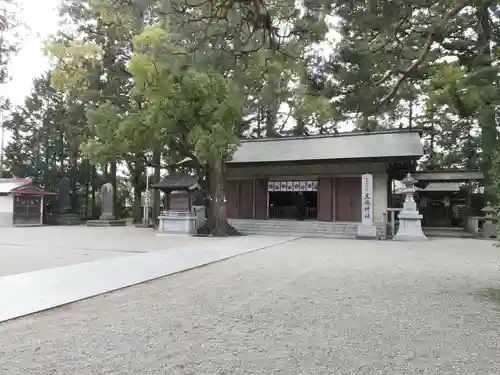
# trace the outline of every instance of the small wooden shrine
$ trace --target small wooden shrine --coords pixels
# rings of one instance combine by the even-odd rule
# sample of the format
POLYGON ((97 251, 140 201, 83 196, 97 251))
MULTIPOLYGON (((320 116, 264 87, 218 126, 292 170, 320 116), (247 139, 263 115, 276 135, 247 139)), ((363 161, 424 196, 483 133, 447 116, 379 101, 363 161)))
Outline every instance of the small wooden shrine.
POLYGON ((186 173, 175 173, 166 177, 152 187, 165 193, 164 202, 165 209, 158 218, 159 222, 158 228, 158 232, 165 234, 171 233, 196 234, 197 228, 203 225, 205 218, 205 212, 204 207, 193 207, 193 203, 196 191, 200 189, 197 176, 186 173))

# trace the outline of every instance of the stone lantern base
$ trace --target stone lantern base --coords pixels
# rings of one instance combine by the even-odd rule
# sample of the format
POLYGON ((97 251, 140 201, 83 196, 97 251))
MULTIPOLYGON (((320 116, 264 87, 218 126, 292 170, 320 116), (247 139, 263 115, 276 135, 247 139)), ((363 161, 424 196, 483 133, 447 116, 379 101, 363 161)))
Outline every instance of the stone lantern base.
POLYGON ((399 220, 399 227, 398 231, 393 240, 398 241, 424 241, 428 239, 423 232, 421 226, 421 220, 423 216, 416 211, 406 211, 402 210, 398 216, 399 220))

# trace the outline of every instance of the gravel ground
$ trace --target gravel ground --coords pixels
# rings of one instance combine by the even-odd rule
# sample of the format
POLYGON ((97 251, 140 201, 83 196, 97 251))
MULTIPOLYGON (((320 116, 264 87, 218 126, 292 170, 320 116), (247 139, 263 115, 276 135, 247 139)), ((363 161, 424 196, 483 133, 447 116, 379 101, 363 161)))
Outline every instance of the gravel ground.
POLYGON ((318 239, 303 239, 190 271, 0 325, 0 374, 100 374, 132 375, 147 374, 414 374, 500 374, 500 306, 478 294, 487 287, 500 286, 500 249, 491 247, 491 242, 474 240, 433 240, 426 244, 318 239))

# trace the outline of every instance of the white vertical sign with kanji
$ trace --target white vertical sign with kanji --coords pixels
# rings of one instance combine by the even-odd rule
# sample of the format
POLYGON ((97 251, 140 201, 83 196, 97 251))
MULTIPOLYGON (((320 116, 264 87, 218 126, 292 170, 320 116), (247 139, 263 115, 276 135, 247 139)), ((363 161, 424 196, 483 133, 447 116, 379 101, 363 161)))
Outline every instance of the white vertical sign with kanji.
POLYGON ((370 174, 365 174, 361 176, 362 180, 361 192, 362 214, 362 224, 368 226, 373 226, 373 176, 370 174))

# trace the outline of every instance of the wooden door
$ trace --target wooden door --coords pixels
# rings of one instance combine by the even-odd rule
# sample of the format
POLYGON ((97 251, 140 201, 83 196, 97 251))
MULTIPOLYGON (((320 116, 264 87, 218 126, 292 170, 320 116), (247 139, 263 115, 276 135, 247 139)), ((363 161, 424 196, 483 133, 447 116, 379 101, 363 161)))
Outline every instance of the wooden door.
POLYGON ((227 180, 225 188, 226 202, 226 212, 227 218, 238 218, 238 214, 239 188, 237 180, 227 180))
POLYGON ((318 182, 317 212, 317 216, 319 221, 333 221, 333 209, 332 211, 333 203, 333 178, 320 178, 318 182))
POLYGON ((253 216, 254 204, 253 202, 254 198, 254 180, 239 180, 239 218, 244 219, 252 219, 254 215, 253 216))
POLYGON ((14 197, 13 202, 14 207, 13 218, 13 225, 41 225, 41 196, 19 195, 14 197))
POLYGON ((336 221, 353 222, 361 222, 361 177, 336 178, 335 183, 335 217, 336 221))

